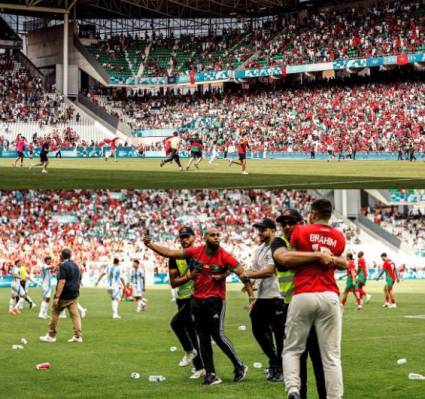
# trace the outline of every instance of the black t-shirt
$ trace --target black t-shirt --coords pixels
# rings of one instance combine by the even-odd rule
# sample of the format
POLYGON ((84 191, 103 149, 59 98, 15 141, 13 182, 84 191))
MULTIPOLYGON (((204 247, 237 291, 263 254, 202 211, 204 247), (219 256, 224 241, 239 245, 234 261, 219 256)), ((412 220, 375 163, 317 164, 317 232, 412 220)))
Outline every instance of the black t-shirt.
POLYGON ((42 146, 41 151, 41 153, 47 154, 49 151, 49 145, 48 143, 44 143, 42 146))
POLYGON ((58 276, 58 280, 65 280, 65 284, 61 296, 60 294, 60 299, 73 299, 79 297, 79 292, 81 280, 81 276, 80 269, 75 262, 71 260, 67 260, 60 265, 58 276))
MULTIPOLYGON (((287 244, 286 243, 283 239, 279 237, 275 237, 271 243, 271 250, 272 256, 273 256, 276 250, 283 247, 283 248, 287 248, 287 244)), ((288 269, 277 263, 273 258, 277 270, 282 271, 287 271, 288 269)))

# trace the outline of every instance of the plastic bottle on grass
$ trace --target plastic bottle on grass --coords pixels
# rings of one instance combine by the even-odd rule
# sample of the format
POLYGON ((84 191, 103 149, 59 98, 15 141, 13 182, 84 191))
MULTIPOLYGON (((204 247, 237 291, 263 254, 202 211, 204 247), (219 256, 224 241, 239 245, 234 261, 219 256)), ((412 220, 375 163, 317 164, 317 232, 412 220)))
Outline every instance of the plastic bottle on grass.
POLYGON ((149 381, 152 382, 162 382, 166 380, 166 377, 159 375, 153 375, 149 376, 149 381))

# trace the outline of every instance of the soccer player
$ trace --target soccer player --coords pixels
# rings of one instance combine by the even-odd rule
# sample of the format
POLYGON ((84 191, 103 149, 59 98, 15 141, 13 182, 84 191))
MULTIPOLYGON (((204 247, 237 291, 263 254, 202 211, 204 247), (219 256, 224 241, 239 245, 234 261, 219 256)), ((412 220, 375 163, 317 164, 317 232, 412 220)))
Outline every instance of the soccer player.
POLYGON ((52 288, 53 273, 56 267, 52 263, 52 256, 46 256, 42 265, 41 264, 42 294, 43 299, 41 303, 38 317, 43 319, 47 319, 49 318, 48 314, 49 304, 51 296, 52 288))
POLYGON ((247 151, 250 147, 248 142, 247 133, 243 133, 241 138, 238 144, 238 151, 239 161, 229 160, 229 166, 233 165, 231 164, 236 164, 241 166, 242 170, 242 174, 247 175, 248 173, 246 170, 246 155, 247 151))
POLYGON ((133 297, 136 304, 136 311, 139 312, 145 310, 146 303, 144 299, 145 276, 143 271, 140 267, 140 261, 134 258, 133 262, 133 266, 130 277, 131 283, 133 290, 133 297))
POLYGON ((160 255, 168 258, 185 259, 193 263, 193 269, 187 278, 194 280, 194 292, 191 304, 196 328, 200 341, 200 350, 206 373, 204 381, 204 385, 214 385, 222 382, 215 372, 211 339, 212 338, 223 352, 231 361, 234 367, 234 382, 239 382, 245 378, 248 368, 243 364, 230 341, 224 334, 224 327, 226 280, 227 270, 236 273, 243 283, 251 304, 255 299, 250 281, 245 275, 245 271, 238 261, 220 246, 220 234, 217 228, 208 228, 204 235, 205 245, 181 249, 172 249, 153 243, 148 235, 144 239, 145 245, 160 255))
POLYGON ((393 286, 396 280, 399 284, 399 279, 397 271, 395 265, 393 261, 389 259, 386 253, 382 253, 381 258, 383 261, 382 270, 376 279, 377 282, 384 273, 385 273, 386 284, 384 288, 385 298, 385 302, 383 306, 385 308, 397 308, 395 298, 393 292, 393 286))
POLYGON ((174 161, 178 166, 180 171, 183 171, 183 168, 180 162, 179 154, 179 150, 181 145, 181 140, 178 135, 178 132, 174 132, 172 138, 166 141, 166 154, 167 152, 167 146, 169 146, 169 153, 168 157, 164 160, 161 161, 160 166, 161 167, 162 167, 167 163, 174 161))
MULTIPOLYGON (((169 276, 171 287, 176 288, 176 303, 179 311, 174 315, 170 323, 173 330, 180 342, 185 352, 185 354, 179 364, 180 367, 186 367, 192 362, 195 369, 190 379, 198 379, 206 375, 200 354, 199 346, 191 311, 191 303, 193 292, 194 282, 190 277, 190 269, 189 262, 184 259, 177 259, 169 258, 169 276)), ((195 234, 192 228, 187 226, 180 229, 179 233, 179 237, 182 248, 189 248, 194 246, 195 238, 195 234)))
POLYGON ((186 168, 188 171, 193 161, 195 161, 194 165, 198 170, 199 166, 199 165, 203 158, 202 153, 203 147, 203 143, 201 139, 200 138, 198 133, 196 133, 194 137, 189 140, 191 147, 191 157, 188 164, 186 168))
POLYGON ((16 262, 15 263, 11 270, 12 281, 11 286, 11 295, 9 303, 9 315, 15 315, 20 314, 20 308, 24 301, 26 297, 26 293, 24 289, 21 284, 20 272, 16 262))
POLYGON ((358 267, 357 272, 357 283, 358 289, 360 296, 363 300, 364 297, 366 297, 366 304, 370 301, 372 296, 364 291, 364 287, 365 287, 367 281, 368 271, 366 262, 364 258, 364 254, 363 251, 360 251, 357 256, 358 257, 357 264, 358 267))
POLYGON ((121 275, 120 262, 118 258, 113 258, 113 265, 108 267, 106 272, 103 272, 99 277, 95 285, 96 287, 102 279, 106 274, 107 278, 108 294, 110 295, 112 302, 112 319, 122 319, 118 312, 119 305, 122 295, 123 290, 126 284, 122 276, 121 275))
POLYGON ((353 292, 357 302, 357 310, 362 310, 362 300, 356 284, 356 271, 354 259, 352 253, 347 253, 346 258, 347 258, 346 281, 346 286, 343 295, 341 303, 345 306, 349 292, 353 292))
POLYGON ((47 168, 49 163, 48 156, 49 148, 49 144, 47 141, 42 144, 40 154, 40 163, 36 164, 31 164, 30 166, 30 170, 31 168, 41 166, 42 168, 42 173, 48 173, 47 168))
MULTIPOLYGON (((20 261, 21 260, 16 260, 14 264, 18 267, 20 276, 20 284, 26 294, 28 292, 29 284, 30 281, 32 281, 29 275, 28 274, 27 269, 23 263, 19 267, 20 261)), ((31 310, 31 308, 37 306, 27 294, 24 298, 25 301, 29 303, 31 310)), ((20 302, 20 310, 22 310, 24 306, 24 302, 20 302)), ((18 296, 16 300, 19 300, 18 296)))
POLYGON ((305 351, 307 340, 313 325, 315 326, 322 359, 326 385, 327 399, 343 398, 343 385, 341 361, 342 309, 339 298, 339 292, 334 275, 335 267, 346 268, 346 262, 338 260, 345 248, 345 238, 343 233, 329 225, 329 221, 332 215, 332 203, 325 199, 318 199, 311 204, 310 219, 310 224, 304 225, 297 225, 292 232, 290 245, 298 251, 282 249, 274 252, 273 257, 280 264, 290 268, 295 268, 293 296, 289 307, 286 324, 283 354, 283 370, 285 381, 285 387, 289 399, 299 399, 301 386, 300 375, 300 357, 305 351))
POLYGON ((211 156, 209 162, 209 163, 211 166, 216 159, 218 154, 217 153, 217 142, 215 139, 212 144, 211 152, 211 156))
POLYGON ((18 162, 20 161, 20 167, 24 166, 23 165, 24 156, 24 152, 26 144, 26 141, 24 137, 23 137, 19 134, 17 137, 16 143, 16 147, 17 157, 14 162, 14 167, 16 167, 18 162))

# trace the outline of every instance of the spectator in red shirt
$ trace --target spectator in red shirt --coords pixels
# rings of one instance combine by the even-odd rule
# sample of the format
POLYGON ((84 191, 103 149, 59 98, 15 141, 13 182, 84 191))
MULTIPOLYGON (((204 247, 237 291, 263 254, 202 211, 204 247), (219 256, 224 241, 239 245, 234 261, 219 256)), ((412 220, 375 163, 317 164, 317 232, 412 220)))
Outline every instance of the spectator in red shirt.
POLYGON ((229 272, 237 274, 243 283, 248 294, 250 303, 254 301, 253 289, 249 279, 245 275, 244 269, 237 260, 220 246, 220 232, 215 228, 209 228, 204 235, 205 244, 200 246, 181 249, 172 249, 152 243, 150 237, 145 237, 144 242, 147 247, 164 257, 187 260, 191 271, 187 278, 194 280, 194 292, 191 306, 196 328, 200 341, 200 350, 206 373, 204 385, 214 385, 222 382, 215 372, 211 342, 211 336, 219 347, 232 362, 234 366, 234 382, 239 382, 245 377, 248 367, 243 364, 228 338, 224 336, 224 326, 226 283, 226 277, 229 272))

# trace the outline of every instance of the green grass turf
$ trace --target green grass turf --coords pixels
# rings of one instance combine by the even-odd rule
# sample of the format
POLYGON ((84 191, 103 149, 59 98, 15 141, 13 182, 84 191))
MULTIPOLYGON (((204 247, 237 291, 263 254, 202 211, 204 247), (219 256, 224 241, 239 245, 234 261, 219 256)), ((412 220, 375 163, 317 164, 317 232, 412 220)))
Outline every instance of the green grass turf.
MULTIPOLYGON (((248 160, 249 175, 240 175, 240 166, 234 165, 229 169, 227 161, 221 160, 211 167, 204 159, 199 170, 192 170, 188 172, 179 172, 174 164, 159 168, 159 160, 147 159, 120 159, 117 163, 110 160, 106 162, 101 159, 77 159, 51 160, 48 175, 42 175, 40 169, 28 170, 29 160, 25 160, 25 168, 12 168, 12 159, 1 159, 0 164, 0 188, 18 189, 33 188, 53 189, 72 188, 107 188, 111 189, 134 188, 172 189, 193 188, 256 187, 260 188, 279 187, 314 188, 412 188, 425 187, 425 162, 419 161, 415 163, 394 161, 347 161, 341 162, 272 160, 248 160)), ((187 164, 186 159, 183 164, 187 164)))
MULTIPOLYGON (((137 314, 132 303, 120 304, 121 320, 112 320, 110 302, 104 289, 82 289, 81 302, 89 311, 83 322, 84 344, 70 344, 65 341, 71 336, 71 320, 59 320, 58 341, 54 344, 40 343, 37 338, 46 332, 47 322, 37 318, 38 308, 31 310, 25 309, 20 316, 7 316, 8 289, 0 289, 0 340, 1 398, 188 398, 232 399, 249 398, 284 398, 281 385, 265 382, 263 371, 252 367, 253 362, 267 362, 251 334, 248 314, 243 308, 245 297, 235 285, 230 289, 226 322, 226 334, 230 337, 241 357, 250 367, 246 380, 237 384, 231 382, 232 374, 231 363, 214 347, 217 372, 223 380, 222 386, 203 387, 200 381, 189 380, 190 367, 181 369, 177 364, 183 354, 169 325, 169 320, 177 308, 170 300, 169 289, 148 289, 149 307, 145 313, 137 314), (19 343, 22 336, 30 342, 22 351, 11 350, 12 344, 19 343), (161 383, 148 382, 148 375, 165 375, 167 380, 161 383), (48 361, 52 369, 37 371, 34 365, 48 361), (141 374, 141 380, 131 380, 130 375, 134 370, 141 374), (237 331, 240 324, 248 325, 247 331, 237 331), (179 347, 178 352, 169 352, 170 345, 179 347)), ((400 307, 395 310, 383 309, 382 282, 368 282, 368 291, 373 294, 372 300, 361 313, 355 310, 353 298, 347 303, 344 316, 343 347, 343 362, 346 399, 417 399, 425 397, 425 381, 408 381, 408 372, 425 373, 424 355, 425 319, 410 319, 402 316, 424 314, 425 282, 403 282, 394 288, 400 307), (407 365, 397 366, 397 358, 407 358, 407 365)), ((309 398, 315 398, 313 376, 309 381, 309 398)), ((30 293, 39 303, 41 289, 32 289, 30 293)))

